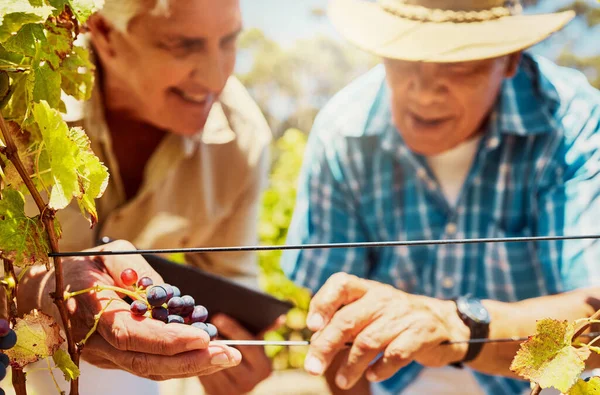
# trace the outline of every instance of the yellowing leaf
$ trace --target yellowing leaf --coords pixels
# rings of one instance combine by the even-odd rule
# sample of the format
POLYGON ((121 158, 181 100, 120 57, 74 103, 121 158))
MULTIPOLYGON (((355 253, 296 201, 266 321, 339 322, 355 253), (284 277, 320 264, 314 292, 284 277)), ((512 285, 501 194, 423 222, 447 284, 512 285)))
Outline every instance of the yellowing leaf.
POLYGON ((70 356, 67 352, 60 348, 53 354, 53 360, 56 365, 63 373, 66 381, 70 381, 78 378, 80 374, 79 368, 75 365, 70 356))
POLYGON ((15 265, 19 267, 29 266, 35 264, 48 264, 48 259, 49 247, 47 237, 43 225, 38 217, 30 218, 25 215, 24 208, 25 203, 23 195, 19 192, 11 188, 7 188, 2 191, 2 198, 0 202, 0 256, 5 259, 13 260, 15 265))
POLYGON ((53 8, 48 6, 34 7, 27 1, 22 1, 7 0, 0 2, 0 42, 3 42, 10 37, 12 33, 17 31, 24 25, 30 23, 37 23, 44 22, 52 12, 53 8))
MULTIPOLYGON (((17 148, 18 154, 25 169, 28 174, 34 174, 34 155, 28 152, 31 145, 31 141, 29 133, 21 131, 18 125, 14 122, 7 122, 7 126, 10 133, 17 148)), ((8 159, 4 158, 4 162, 6 163, 5 174, 6 185, 12 187, 17 190, 20 190, 25 187, 23 181, 12 162, 8 161, 8 159)))
POLYGON ((566 321, 560 321, 549 319, 538 320, 536 334, 523 343, 520 349, 512 362, 510 369, 524 378, 537 383, 543 388, 552 387, 566 393, 576 382, 579 376, 585 367, 585 361, 589 356, 590 352, 587 348, 577 349, 572 346, 572 337, 574 333, 574 325, 566 321))
POLYGON ((77 174, 78 163, 77 162, 77 153, 78 149, 76 143, 69 138, 69 131, 59 112, 53 109, 44 100, 43 102, 34 104, 34 116, 42 134, 50 162, 54 184, 51 191, 49 204, 52 209, 62 209, 66 207, 74 196, 81 196, 77 174))
POLYGON ((568 395, 600 395, 600 377, 592 377, 587 381, 579 379, 575 385, 569 390, 568 395))
POLYGON ((18 318, 14 329, 17 336, 17 344, 11 349, 5 351, 12 363, 22 367, 53 355, 64 341, 60 334, 60 329, 57 323, 49 316, 41 312, 35 310, 21 318, 23 319, 18 318))

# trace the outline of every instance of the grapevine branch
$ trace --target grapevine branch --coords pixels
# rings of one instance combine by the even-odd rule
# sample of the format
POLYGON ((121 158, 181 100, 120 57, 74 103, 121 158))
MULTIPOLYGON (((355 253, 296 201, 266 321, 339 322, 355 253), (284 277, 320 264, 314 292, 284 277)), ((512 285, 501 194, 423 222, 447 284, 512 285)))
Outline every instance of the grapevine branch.
MULTIPOLYGON (((39 210, 43 223, 48 235, 51 253, 59 253, 58 238, 54 224, 55 211, 49 208, 38 191, 26 170, 18 154, 18 150, 11 135, 4 118, 0 112, 0 127, 5 143, 4 153, 15 167, 33 198, 39 210)), ((55 291, 53 296, 54 302, 58 309, 66 334, 69 354, 74 363, 79 367, 79 352, 73 337, 72 330, 66 303, 63 296, 65 290, 64 283, 62 265, 62 259, 59 257, 54 257, 55 279, 55 291)), ((78 384, 78 379, 75 379, 70 382, 70 395, 79 395, 78 384)))

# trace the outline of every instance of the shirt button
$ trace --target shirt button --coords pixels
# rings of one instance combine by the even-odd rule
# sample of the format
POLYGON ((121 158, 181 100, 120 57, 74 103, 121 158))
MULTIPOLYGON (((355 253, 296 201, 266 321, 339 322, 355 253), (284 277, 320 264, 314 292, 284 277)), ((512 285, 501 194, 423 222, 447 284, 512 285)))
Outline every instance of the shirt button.
POLYGON ((455 223, 448 223, 446 226, 446 234, 450 235, 454 235, 457 231, 457 227, 455 223))
POLYGON ((499 141, 500 142, 498 137, 491 137, 487 144, 488 148, 495 148, 499 145, 499 141))
POLYGON ((454 286, 454 281, 453 279, 449 277, 445 277, 442 282, 442 286, 447 289, 453 288, 454 286))

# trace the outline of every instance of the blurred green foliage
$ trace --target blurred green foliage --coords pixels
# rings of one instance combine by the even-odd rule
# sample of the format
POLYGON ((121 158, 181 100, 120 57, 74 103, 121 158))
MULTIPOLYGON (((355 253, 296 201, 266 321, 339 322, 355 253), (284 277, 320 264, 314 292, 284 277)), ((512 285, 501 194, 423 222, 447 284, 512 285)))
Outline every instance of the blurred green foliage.
MULTIPOLYGON (((285 244, 288 228, 290 224, 296 199, 296 183, 302 162, 307 136, 302 131, 295 129, 288 129, 283 136, 275 141, 272 148, 273 160, 268 189, 263 194, 259 230, 260 241, 262 245, 281 245, 285 244)), ((311 294, 307 289, 300 288, 285 276, 280 265, 282 251, 264 251, 259 253, 259 262, 261 271, 260 280, 261 288, 266 292, 280 299, 287 300, 293 303, 295 307, 288 313, 286 323, 283 327, 266 335, 266 340, 307 340, 310 334, 305 325, 307 311, 311 294)), ((273 360, 275 369, 298 368, 303 366, 306 347, 293 347, 269 346, 266 351, 273 360)))

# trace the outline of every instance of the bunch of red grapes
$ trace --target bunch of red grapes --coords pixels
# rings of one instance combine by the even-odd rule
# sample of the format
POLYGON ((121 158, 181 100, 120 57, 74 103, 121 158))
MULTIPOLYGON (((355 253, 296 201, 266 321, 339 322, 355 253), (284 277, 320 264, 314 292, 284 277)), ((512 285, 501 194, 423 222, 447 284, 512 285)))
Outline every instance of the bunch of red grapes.
POLYGON ((137 316, 145 316, 162 321, 168 324, 174 323, 181 324, 189 324, 203 330, 209 335, 211 340, 215 339, 218 334, 217 328, 213 325, 205 322, 208 316, 208 311, 203 305, 196 305, 194 299, 188 295, 181 296, 180 290, 175 286, 167 284, 154 285, 152 280, 148 277, 142 277, 138 279, 138 275, 136 271, 132 269, 125 269, 121 274, 121 280, 127 286, 133 286, 136 292, 140 295, 140 299, 134 300, 130 307, 131 313, 137 316))

